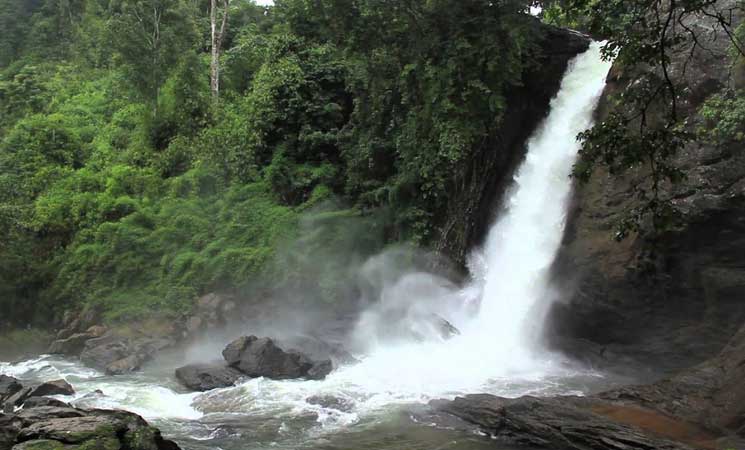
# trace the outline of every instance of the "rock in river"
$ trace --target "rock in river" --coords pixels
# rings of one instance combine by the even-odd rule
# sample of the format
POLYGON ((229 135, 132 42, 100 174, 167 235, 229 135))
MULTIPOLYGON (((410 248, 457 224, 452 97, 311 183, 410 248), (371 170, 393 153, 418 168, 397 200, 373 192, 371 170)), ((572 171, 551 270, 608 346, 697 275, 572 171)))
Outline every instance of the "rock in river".
POLYGON ((205 391, 218 388, 229 387, 245 375, 234 368, 225 366, 224 364, 191 364, 176 369, 175 374, 178 381, 185 386, 193 390, 200 391, 205 391))
POLYGON ((139 416, 130 412, 114 410, 90 410, 67 407, 42 406, 31 408, 25 408, 16 414, 0 415, 0 450, 32 450, 51 449, 55 450, 73 448, 81 449, 132 450, 178 450, 179 448, 174 442, 164 439, 157 428, 149 426, 146 421, 139 416))
POLYGON ((229 366, 233 367, 251 377, 265 377, 275 379, 288 379, 301 378, 322 379, 334 368, 330 360, 314 361, 304 354, 293 350, 286 351, 277 346, 271 338, 259 338, 255 336, 244 336, 230 343, 223 351, 223 355, 229 366))

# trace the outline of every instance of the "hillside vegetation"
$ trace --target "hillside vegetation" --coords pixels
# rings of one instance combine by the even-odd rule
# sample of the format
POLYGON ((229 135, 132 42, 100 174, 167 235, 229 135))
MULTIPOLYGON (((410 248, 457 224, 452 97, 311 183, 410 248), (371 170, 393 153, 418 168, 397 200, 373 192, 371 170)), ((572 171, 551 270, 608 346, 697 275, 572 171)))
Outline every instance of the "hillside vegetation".
MULTIPOLYGON (((261 281, 265 286, 309 276, 325 288, 323 301, 334 301, 334 282, 345 277, 346 259, 308 262, 334 246, 350 250, 349 259, 369 254, 388 243, 405 241, 427 246, 470 151, 502 120, 505 90, 521 82, 520 75, 538 53, 525 2, 424 2, 280 0, 270 9, 246 0, 231 1, 219 58, 219 95, 210 90, 210 2, 176 0, 4 0, 0 1, 0 228, 0 316, 5 323, 46 323, 66 308, 97 304, 110 320, 137 318, 151 312, 178 313, 189 308, 197 295, 213 289, 242 290, 261 281), (279 251, 301 238, 290 256, 279 251)), ((226 5, 217 9, 218 25, 226 5)))

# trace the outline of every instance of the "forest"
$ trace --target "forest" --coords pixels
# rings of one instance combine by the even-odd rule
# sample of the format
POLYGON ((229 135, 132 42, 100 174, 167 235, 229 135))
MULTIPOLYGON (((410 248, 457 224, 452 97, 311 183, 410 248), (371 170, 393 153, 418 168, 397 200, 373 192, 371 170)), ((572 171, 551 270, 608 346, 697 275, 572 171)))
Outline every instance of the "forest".
MULTIPOLYGON (((539 58, 538 33, 529 7, 542 7, 543 22, 574 26, 608 40, 608 55, 623 46, 621 61, 665 65, 665 50, 686 39, 682 30, 665 36, 659 17, 656 27, 633 27, 659 2, 388 0, 277 0, 273 6, 260 6, 247 0, 2 0, 0 16, 0 217, 0 325, 45 324, 66 310, 96 305, 110 321, 135 319, 151 313, 178 314, 189 310, 197 296, 213 290, 254 291, 306 277, 324 287, 322 302, 333 302, 349 259, 329 258, 328 264, 312 264, 326 248, 347 248, 346 258, 361 258, 396 242, 426 248, 437 234, 450 199, 463 179, 474 150, 503 120, 506 92, 521 84, 522 74, 539 58), (280 250, 294 244, 291 256, 280 250)), ((665 159, 691 137, 671 110, 666 127, 639 137, 629 130, 633 122, 617 115, 592 130, 576 172, 586 179, 594 165, 606 164, 612 169, 652 161, 654 185, 682 176, 665 159)), ((705 112, 717 126, 705 131, 729 140, 742 140, 745 102, 739 92, 728 92, 707 103, 705 112)), ((662 222, 672 215, 668 204, 646 192, 619 234, 627 233, 649 211, 662 222)), ((672 85, 653 91, 657 78, 646 83, 636 99, 625 99, 630 108, 648 99, 665 102, 677 96, 672 85)), ((674 14, 717 11, 717 1, 680 1, 674 14)))

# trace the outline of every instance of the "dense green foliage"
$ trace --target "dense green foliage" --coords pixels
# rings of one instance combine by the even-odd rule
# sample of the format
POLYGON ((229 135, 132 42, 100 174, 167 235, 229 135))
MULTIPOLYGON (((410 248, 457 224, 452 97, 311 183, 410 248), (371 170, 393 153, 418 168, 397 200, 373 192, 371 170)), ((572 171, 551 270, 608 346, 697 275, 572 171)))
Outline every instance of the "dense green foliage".
POLYGON ((531 1, 278 0, 273 8, 259 7, 249 0, 232 1, 228 32, 223 43, 221 97, 213 103, 209 89, 209 2, 177 0, 0 0, 0 225, 5 231, 0 238, 0 317, 5 321, 44 323, 65 308, 97 303, 110 320, 137 317, 151 311, 178 313, 190 307, 195 296, 213 289, 243 289, 258 282, 294 284, 313 281, 330 301, 336 297, 334 278, 342 278, 353 260, 391 241, 412 241, 426 245, 474 146, 495 130, 504 114, 504 91, 521 82, 521 75, 537 54, 535 28, 526 12, 531 1), (346 249, 347 259, 329 255, 331 248, 346 249))

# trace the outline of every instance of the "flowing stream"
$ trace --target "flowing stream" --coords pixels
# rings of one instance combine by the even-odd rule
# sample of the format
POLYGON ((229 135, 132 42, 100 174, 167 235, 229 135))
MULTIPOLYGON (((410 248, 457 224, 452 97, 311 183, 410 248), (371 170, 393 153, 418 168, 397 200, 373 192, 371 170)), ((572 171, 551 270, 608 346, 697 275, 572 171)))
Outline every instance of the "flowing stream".
MULTIPOLYGON (((322 381, 276 381, 262 378, 250 380, 234 387, 199 393, 184 393, 173 378, 173 366, 164 361, 135 375, 111 377, 83 367, 77 362, 46 356, 14 364, 0 363, 0 373, 37 381, 64 378, 78 390, 75 396, 62 399, 84 407, 122 408, 138 413, 162 429, 166 436, 177 441, 184 449, 250 450, 255 449, 450 449, 475 450, 495 447, 489 438, 473 432, 423 423, 420 415, 411 413, 433 398, 449 398, 466 393, 486 392, 511 397, 523 395, 582 394, 607 382, 603 377, 542 350, 538 338, 545 309, 556 294, 549 283, 549 271, 562 237, 571 182, 569 177, 578 149, 576 135, 590 126, 593 112, 603 88, 610 63, 600 58, 600 44, 594 42, 588 51, 572 60, 548 116, 529 141, 527 157, 515 175, 513 185, 482 249, 471 255, 472 283, 461 290, 444 292, 453 306, 447 317, 459 327, 461 334, 450 339, 381 341, 372 340, 360 363, 339 368, 322 381), (305 400, 312 395, 331 395, 345 402, 346 408, 324 407, 310 404, 305 400)), ((412 287, 404 281, 386 290, 387 296, 412 287)), ((417 282, 431 283, 431 279, 418 274, 417 282)))

